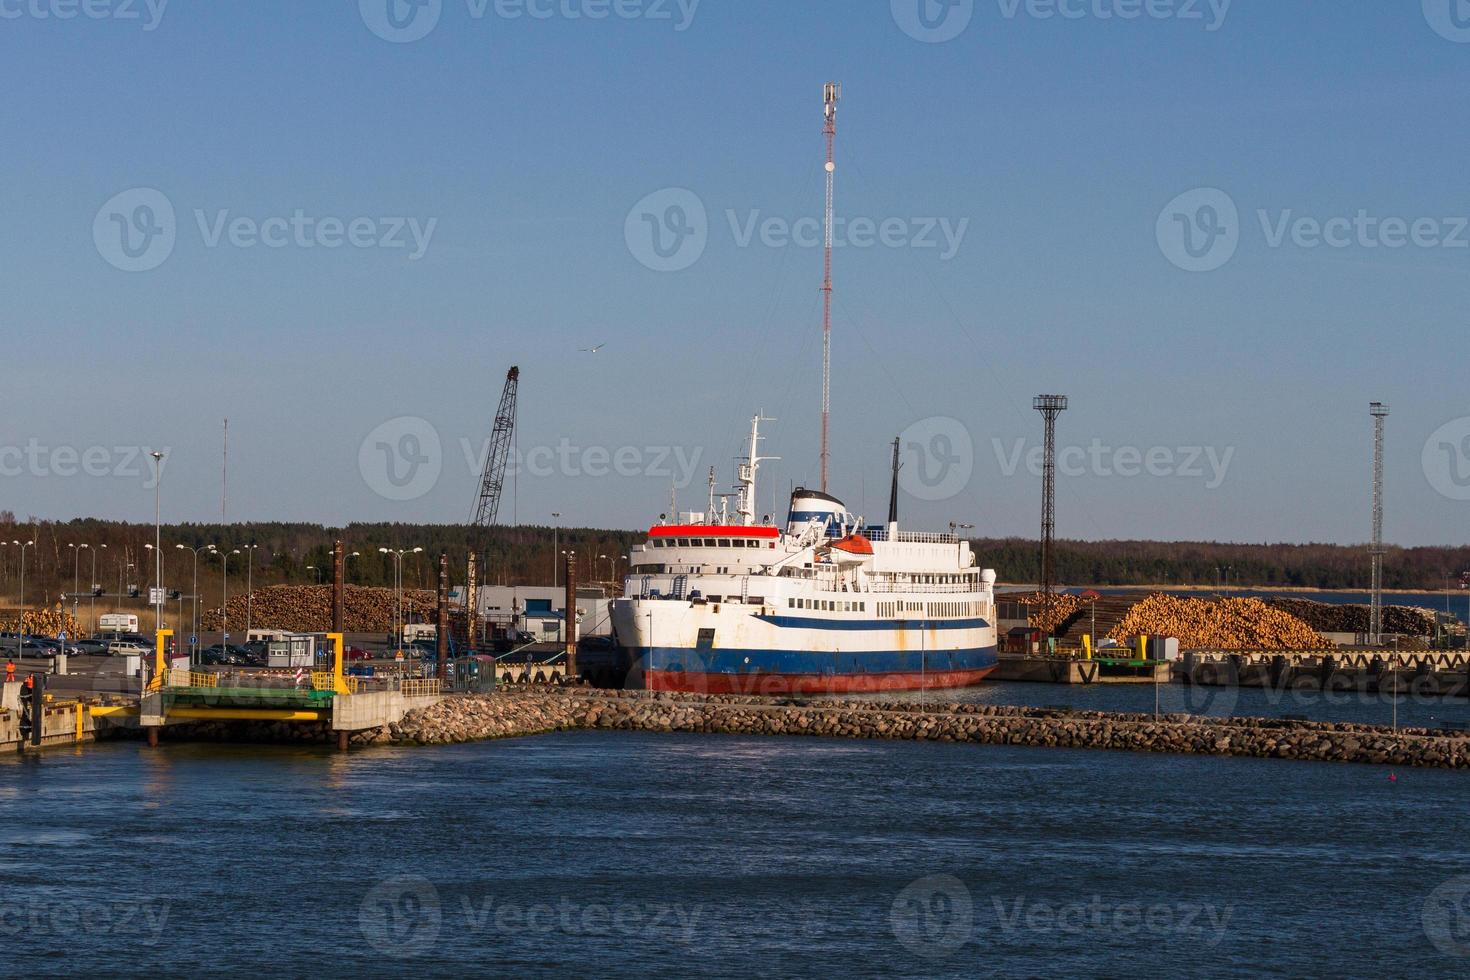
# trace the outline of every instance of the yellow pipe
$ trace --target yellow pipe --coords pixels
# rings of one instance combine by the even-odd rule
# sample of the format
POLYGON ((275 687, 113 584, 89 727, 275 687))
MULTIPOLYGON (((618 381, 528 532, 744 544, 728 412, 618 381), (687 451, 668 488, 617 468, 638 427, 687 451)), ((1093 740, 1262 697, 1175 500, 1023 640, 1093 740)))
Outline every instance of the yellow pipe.
POLYGON ((83 739, 84 731, 84 707, 79 701, 75 706, 75 741, 80 743, 83 739))
POLYGON ((88 709, 90 714, 93 718, 126 715, 139 715, 139 706, 113 705, 109 706, 93 705, 88 709))
POLYGON ((301 722, 322 720, 322 713, 314 711, 296 711, 284 709, 222 709, 175 707, 169 709, 166 716, 169 720, 178 719, 205 720, 251 720, 294 721, 301 722))

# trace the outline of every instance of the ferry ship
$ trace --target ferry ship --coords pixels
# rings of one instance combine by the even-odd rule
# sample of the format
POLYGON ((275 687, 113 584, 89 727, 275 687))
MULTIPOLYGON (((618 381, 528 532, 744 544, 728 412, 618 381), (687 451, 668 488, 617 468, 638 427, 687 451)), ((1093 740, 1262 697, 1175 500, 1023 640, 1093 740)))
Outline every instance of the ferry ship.
POLYGON ((887 523, 868 527, 828 491, 834 138, 839 84, 823 85, 826 189, 823 307, 821 490, 795 489, 784 526, 755 518, 761 415, 752 418, 748 454, 739 466, 734 520, 725 505, 717 515, 712 476, 708 511, 699 514, 663 516, 644 544, 633 547, 623 597, 612 602, 611 617, 618 643, 634 657, 633 679, 648 689, 713 693, 806 694, 946 688, 978 684, 998 663, 993 571, 979 569, 968 543, 951 534, 902 531, 897 520, 898 448, 895 442, 892 494, 887 523))
POLYGON ((909 532, 898 527, 896 470, 888 522, 867 526, 831 494, 799 488, 793 492, 784 526, 755 516, 761 415, 752 419, 748 454, 739 465, 736 514, 715 513, 713 490, 709 512, 661 517, 644 543, 633 548, 623 596, 612 603, 611 616, 618 641, 634 658, 633 681, 650 690, 758 694, 822 694, 963 687, 980 682, 998 663, 993 570, 979 568, 968 543, 952 533, 909 532))

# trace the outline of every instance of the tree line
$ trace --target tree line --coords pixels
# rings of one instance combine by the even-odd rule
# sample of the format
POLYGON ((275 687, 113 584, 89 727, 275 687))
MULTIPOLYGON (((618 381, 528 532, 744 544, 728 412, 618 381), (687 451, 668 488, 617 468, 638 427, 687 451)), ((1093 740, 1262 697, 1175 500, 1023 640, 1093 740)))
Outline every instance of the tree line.
MULTIPOLYGON (((574 552, 579 581, 617 581, 625 574, 630 548, 645 539, 644 531, 535 526, 483 529, 462 525, 355 523, 338 529, 303 523, 260 522, 225 525, 173 524, 161 527, 164 586, 190 594, 196 564, 201 596, 217 597, 227 568, 231 594, 243 589, 248 576, 254 586, 331 582, 333 542, 344 541, 348 581, 355 585, 392 586, 395 560, 378 549, 405 550, 401 568, 406 588, 434 588, 439 553, 449 554, 452 582, 462 584, 471 550, 487 557, 480 581, 493 584, 550 585, 557 552, 574 552)), ((1370 581, 1369 551, 1365 545, 1063 540, 1055 545, 1056 578, 1061 585, 1145 585, 1319 588, 1328 590, 1368 588, 1370 581)), ((30 605, 53 602, 62 593, 99 586, 109 595, 137 586, 144 595, 154 581, 153 526, 89 519, 60 522, 22 521, 0 511, 0 593, 13 602, 18 595, 22 549, 25 557, 26 596, 30 605)), ((1470 548, 1388 548, 1384 560, 1385 588, 1435 591, 1456 585, 1470 566, 1470 548)), ((1039 542, 1023 538, 981 539, 971 542, 982 565, 996 569, 1003 583, 1030 583, 1040 580, 1039 542)))

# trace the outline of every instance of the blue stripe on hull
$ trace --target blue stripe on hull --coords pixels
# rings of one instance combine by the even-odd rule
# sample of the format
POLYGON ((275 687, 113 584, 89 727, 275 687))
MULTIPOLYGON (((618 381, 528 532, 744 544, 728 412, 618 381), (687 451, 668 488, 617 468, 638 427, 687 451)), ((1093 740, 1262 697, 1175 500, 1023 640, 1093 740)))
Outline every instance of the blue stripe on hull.
POLYGON ((747 649, 639 648, 632 651, 642 661, 643 669, 676 673, 751 674, 770 673, 786 675, 835 676, 896 673, 907 674, 928 671, 969 671, 993 668, 997 663, 997 647, 992 646, 957 650, 825 652, 747 649))

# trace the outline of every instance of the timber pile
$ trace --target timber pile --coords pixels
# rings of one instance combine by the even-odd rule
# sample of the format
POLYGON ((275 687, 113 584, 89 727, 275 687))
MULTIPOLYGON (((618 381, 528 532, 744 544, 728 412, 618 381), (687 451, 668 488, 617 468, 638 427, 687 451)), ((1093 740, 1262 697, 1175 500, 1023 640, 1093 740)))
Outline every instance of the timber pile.
POLYGON ((1296 616, 1254 598, 1207 599, 1174 597, 1155 593, 1136 605, 1108 635, 1119 642, 1138 635, 1160 635, 1178 638, 1181 648, 1253 649, 1320 649, 1330 646, 1327 640, 1296 616))
POLYGON ((1027 606, 1027 617, 1029 626, 1049 634, 1059 625, 1088 604, 1078 595, 1062 593, 1053 593, 1050 613, 1043 609, 1043 593, 1038 592, 1006 594, 1003 599, 1018 602, 1027 606))
MULTIPOLYGON (((1277 598, 1265 600, 1272 606, 1297 617, 1316 630, 1323 632, 1357 633, 1366 634, 1370 628, 1371 607, 1365 604, 1342 605, 1297 598, 1277 598)), ((1383 629, 1385 633, 1412 636, 1428 636, 1435 634, 1435 616, 1428 610, 1417 607, 1385 605, 1383 609, 1383 629)))
POLYGON ((55 638, 64 630, 70 642, 86 635, 79 621, 69 614, 54 608, 49 609, 25 610, 21 616, 0 621, 0 632, 22 632, 28 635, 55 638))
MULTIPOLYGON (((315 633, 326 632, 332 628, 332 586, 272 586, 255 590, 250 610, 250 627, 315 633)), ((348 586, 344 595, 344 631, 349 632, 392 632, 395 617, 397 597, 393 589, 348 586)), ((404 589, 402 593, 404 621, 434 621, 437 607, 435 592, 404 589)), ((247 595, 243 593, 228 599, 228 619, 234 628, 242 629, 246 621, 247 595)), ((223 623, 220 608, 214 608, 201 613, 201 629, 209 632, 221 630, 223 623)))

